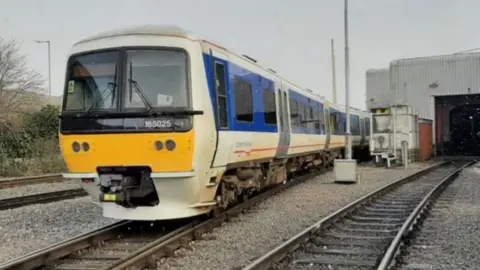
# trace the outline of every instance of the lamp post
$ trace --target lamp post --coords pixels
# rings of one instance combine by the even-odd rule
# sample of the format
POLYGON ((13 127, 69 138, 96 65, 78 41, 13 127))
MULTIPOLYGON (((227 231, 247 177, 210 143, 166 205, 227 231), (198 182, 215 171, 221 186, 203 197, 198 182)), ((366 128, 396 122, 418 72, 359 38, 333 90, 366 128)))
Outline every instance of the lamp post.
POLYGON ((358 178, 357 169, 357 165, 356 160, 352 159, 352 151, 350 121, 349 86, 349 56, 348 33, 348 0, 344 0, 344 21, 345 43, 345 89, 346 109, 345 107, 346 117, 345 155, 344 159, 334 159, 334 170, 336 178, 335 182, 352 183, 357 183, 358 178))
POLYGON ((345 88, 346 120, 346 159, 352 159, 352 150, 350 124, 350 119, 349 84, 349 55, 348 32, 348 0, 344 0, 344 22, 345 44, 345 88))
POLYGON ((50 97, 51 93, 51 58, 50 41, 48 40, 36 40, 37 43, 47 43, 48 49, 48 94, 50 97))

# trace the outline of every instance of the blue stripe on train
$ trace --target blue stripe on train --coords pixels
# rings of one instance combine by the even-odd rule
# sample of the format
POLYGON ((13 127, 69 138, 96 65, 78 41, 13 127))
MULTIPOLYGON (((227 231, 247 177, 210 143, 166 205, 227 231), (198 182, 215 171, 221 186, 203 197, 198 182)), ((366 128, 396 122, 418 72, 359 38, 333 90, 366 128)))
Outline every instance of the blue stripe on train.
MULTIPOLYGON (((209 92, 210 97, 215 117, 216 126, 217 130, 245 131, 277 133, 278 129, 276 125, 266 124, 264 115, 265 109, 263 101, 263 91, 267 88, 274 89, 274 82, 267 78, 224 60, 216 57, 211 58, 209 54, 203 54, 204 63, 209 92), (233 88, 235 76, 249 83, 252 87, 253 107, 253 123, 248 123, 237 121, 235 117, 236 112, 233 88), (227 101, 228 107, 227 112, 228 128, 220 128, 217 110, 218 107, 216 97, 216 91, 214 85, 214 69, 213 62, 218 62, 224 65, 225 69, 227 101)), ((344 135, 346 124, 346 114, 330 107, 330 114, 339 116, 335 126, 335 131, 333 135, 344 135)), ((325 134, 324 130, 309 128, 292 127, 292 133, 297 134, 325 134)), ((292 100, 308 105, 308 98, 300 93, 289 90, 289 95, 292 100)), ((324 105, 317 101, 311 100, 312 107, 323 111, 324 105)), ((352 123, 358 123, 359 119, 358 115, 351 115, 352 123)), ((329 117, 326 117, 325 125, 330 121, 329 117)))
MULTIPOLYGON (((273 81, 258 75, 240 67, 218 58, 213 57, 215 62, 222 63, 225 67, 225 72, 227 80, 226 85, 227 100, 228 108, 227 110, 228 128, 221 130, 240 131, 248 131, 263 132, 278 133, 277 125, 269 125, 265 124, 263 97, 263 89, 267 87, 273 87, 273 81), (235 76, 249 83, 252 87, 253 109, 254 110, 253 117, 253 123, 248 123, 237 121, 235 117, 235 112, 236 110, 233 90, 234 78, 235 76)), ((213 64, 208 54, 204 54, 205 69, 208 83, 209 92, 213 110, 215 114, 215 119, 217 130, 220 130, 218 119, 217 108, 218 108, 214 84, 214 75, 213 64)))

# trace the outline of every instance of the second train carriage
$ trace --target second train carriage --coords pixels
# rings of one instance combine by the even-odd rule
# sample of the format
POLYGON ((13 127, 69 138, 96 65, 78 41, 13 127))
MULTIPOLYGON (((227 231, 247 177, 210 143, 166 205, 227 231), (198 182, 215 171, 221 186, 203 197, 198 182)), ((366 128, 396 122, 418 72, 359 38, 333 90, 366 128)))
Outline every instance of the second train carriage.
MULTIPOLYGON (((345 110, 306 89, 300 88, 279 76, 272 70, 261 67, 254 59, 239 55, 177 27, 149 25, 115 30, 84 39, 73 46, 67 65, 65 89, 60 128, 60 144, 69 172, 65 177, 81 180, 83 188, 102 206, 104 217, 138 220, 156 220, 189 217, 227 207, 268 186, 285 181, 289 174, 315 166, 327 166, 345 150, 345 110)), ((353 154, 368 153, 369 113, 351 110, 353 154)))

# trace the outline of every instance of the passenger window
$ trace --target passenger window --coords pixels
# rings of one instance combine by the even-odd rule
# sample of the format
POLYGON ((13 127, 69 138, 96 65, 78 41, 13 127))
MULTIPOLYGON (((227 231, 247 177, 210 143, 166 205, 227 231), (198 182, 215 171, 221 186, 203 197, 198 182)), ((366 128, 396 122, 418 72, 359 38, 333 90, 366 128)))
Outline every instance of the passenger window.
POLYGON ((302 127, 303 126, 304 128, 308 128, 308 106, 307 104, 303 104, 304 111, 303 112, 303 117, 304 115, 303 119, 304 119, 302 127))
POLYGON ((313 113, 314 113, 313 117, 314 127, 315 130, 320 130, 319 113, 319 111, 317 107, 316 109, 314 109, 313 113))
POLYGON ((331 130, 330 128, 331 134, 336 135, 337 135, 337 123, 336 119, 335 112, 330 112, 330 124, 331 130))
POLYGON ((277 124, 275 94, 274 90, 272 89, 264 89, 263 96, 264 111, 265 123, 268 124, 272 124, 276 125, 277 124))
MULTIPOLYGON (((357 119, 358 120, 357 116, 353 115, 350 115, 350 131, 353 136, 359 135, 359 128, 358 123, 357 119)), ((345 124, 345 128, 346 130, 346 126, 345 124)))
POLYGON ((325 126, 325 112, 323 108, 321 107, 319 111, 319 118, 320 134, 324 134, 326 133, 325 126))
POLYGON ((228 128, 228 123, 227 100, 226 91, 225 72, 225 68, 223 64, 216 62, 215 65, 215 83, 217 99, 217 104, 219 124, 221 128, 228 128))
MULTIPOLYGON (((283 102, 279 105, 282 106, 283 113, 281 114, 282 124, 285 130, 289 130, 290 129, 289 124, 288 114, 287 99, 288 101, 287 95, 284 91, 283 93, 283 102), (285 112, 287 112, 287 116, 285 116, 285 112)), ((280 90, 279 88, 279 93, 281 93, 280 90)))
POLYGON ((314 110, 313 105, 309 99, 308 105, 306 105, 306 109, 308 114, 307 115, 307 128, 310 129, 315 129, 315 125, 314 110))
POLYGON ((290 110, 291 114, 290 119, 291 117, 291 123, 292 127, 298 127, 299 125, 300 120, 299 119, 298 109, 298 105, 296 101, 291 99, 289 100, 290 106, 290 110))
POLYGON ((253 122, 253 107, 252 88, 250 84, 236 78, 235 80, 234 87, 235 102, 236 116, 237 121, 248 122, 253 122))
POLYGON ((370 119, 371 118, 367 117, 365 119, 365 132, 366 136, 370 136, 370 119))
POLYGON ((306 126, 306 111, 305 104, 301 103, 303 102, 298 102, 298 106, 299 122, 299 127, 305 128, 306 126))

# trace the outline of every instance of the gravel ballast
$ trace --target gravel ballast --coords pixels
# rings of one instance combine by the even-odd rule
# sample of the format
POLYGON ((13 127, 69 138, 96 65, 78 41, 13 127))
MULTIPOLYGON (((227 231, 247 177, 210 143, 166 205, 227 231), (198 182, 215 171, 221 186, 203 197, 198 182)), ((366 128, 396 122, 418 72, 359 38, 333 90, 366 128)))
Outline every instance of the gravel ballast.
POLYGON ((463 171, 458 178, 448 187, 437 201, 432 210, 430 215, 425 220, 421 230, 417 233, 413 245, 408 248, 408 254, 401 259, 407 263, 402 269, 415 269, 415 267, 423 269, 479 269, 480 263, 480 258, 478 255, 480 251, 479 241, 480 221, 480 183, 478 179, 480 178, 480 162, 463 171))
POLYGON ((92 230, 118 221, 118 220, 103 218, 101 208, 90 202, 88 197, 73 199, 45 204, 31 205, 19 208, 0 211, 0 264, 5 262, 53 244, 92 230))
POLYGON ((177 251, 177 257, 161 260, 158 264, 158 269, 231 269, 237 267, 244 266, 257 257, 263 254, 322 218, 366 194, 382 186, 410 175, 434 164, 434 162, 411 164, 407 171, 403 168, 388 169, 359 166, 360 182, 356 185, 345 185, 335 184, 333 172, 326 173, 306 182, 300 184, 262 202, 244 214, 238 216, 206 235, 206 240, 192 242, 189 249, 182 249, 177 251))
POLYGON ((32 195, 49 192, 65 190, 72 189, 80 188, 79 180, 67 180, 62 182, 46 183, 36 184, 10 188, 0 189, 0 199, 4 199, 22 196, 32 195))

